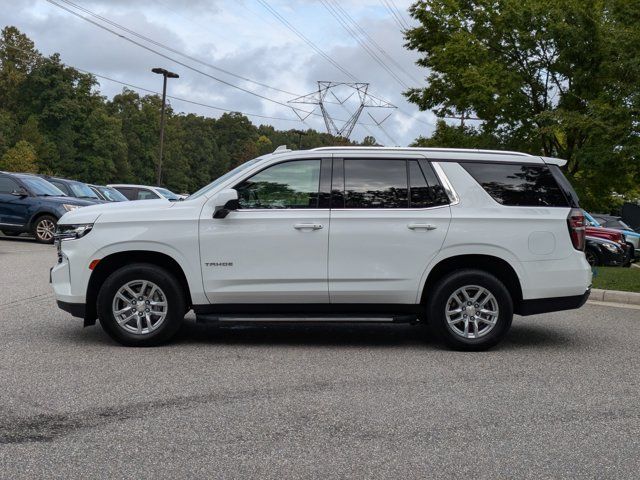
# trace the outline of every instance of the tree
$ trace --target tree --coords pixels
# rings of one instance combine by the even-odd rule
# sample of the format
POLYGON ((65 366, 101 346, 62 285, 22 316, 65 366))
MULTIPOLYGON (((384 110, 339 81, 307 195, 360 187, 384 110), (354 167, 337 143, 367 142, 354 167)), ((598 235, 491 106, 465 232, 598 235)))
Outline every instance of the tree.
POLYGON ((22 139, 13 147, 6 151, 0 160, 0 170, 15 172, 32 173, 37 173, 38 171, 36 151, 32 145, 22 139))
POLYGON ((406 32, 407 47, 421 53, 418 63, 429 70, 427 86, 408 90, 405 96, 423 110, 431 109, 441 116, 472 115, 483 120, 482 130, 496 147, 508 147, 569 160, 566 170, 588 206, 607 206, 613 190, 623 192, 632 189, 632 178, 640 174, 638 113, 640 109, 640 28, 640 2, 636 0, 464 0, 423 0, 415 3, 409 12, 421 25, 406 32))

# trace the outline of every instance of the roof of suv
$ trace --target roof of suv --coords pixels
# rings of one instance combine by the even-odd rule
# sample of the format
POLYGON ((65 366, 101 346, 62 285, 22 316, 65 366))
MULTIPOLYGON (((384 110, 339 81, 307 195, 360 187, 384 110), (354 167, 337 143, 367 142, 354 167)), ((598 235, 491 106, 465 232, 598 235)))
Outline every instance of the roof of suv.
MULTIPOLYGON (((382 153, 386 152, 393 153, 422 153, 434 155, 434 159, 445 160, 482 161, 493 161, 535 163, 545 163, 563 166, 567 163, 565 160, 556 158, 537 156, 521 152, 496 150, 445 148, 407 147, 388 147, 339 146, 335 147, 323 147, 312 149, 311 151, 338 153, 348 154, 351 153, 382 153)), ((287 152, 286 148, 279 147, 274 154, 283 153, 287 152)))

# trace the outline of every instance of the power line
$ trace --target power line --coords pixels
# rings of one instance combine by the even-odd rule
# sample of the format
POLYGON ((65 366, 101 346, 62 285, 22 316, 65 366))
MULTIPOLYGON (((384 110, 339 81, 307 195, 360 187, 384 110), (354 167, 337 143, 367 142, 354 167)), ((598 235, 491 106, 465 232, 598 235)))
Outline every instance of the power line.
MULTIPOLYGON (((282 102, 233 84, 229 82, 202 71, 194 67, 151 48, 134 40, 72 10, 60 4, 53 0, 46 0, 47 2, 56 6, 79 18, 88 22, 100 28, 133 44, 184 67, 188 69, 231 87, 265 100, 291 109, 300 119, 305 118, 311 115, 321 117, 322 115, 313 111, 309 111, 293 107, 282 102), (297 112, 307 114, 303 117, 297 112)), ((59 0, 69 3, 68 0, 59 0)))
MULTIPOLYGON (((187 103, 212 109, 229 113, 238 113, 247 116, 283 121, 293 122, 297 122, 301 121, 298 119, 270 116, 233 110, 215 106, 208 104, 171 95, 167 95, 167 98, 187 103)), ((156 95, 161 95, 161 93, 150 89, 119 80, 74 66, 67 64, 69 63, 60 62, 60 64, 66 67, 74 69, 83 73, 87 74, 137 90, 156 95)), ((2 41, 0 41, 0 45, 4 45, 17 51, 27 54, 33 53, 2 41)))
POLYGON ((413 75, 405 70, 400 63, 397 62, 383 47, 379 45, 371 35, 350 15, 348 11, 343 8, 336 0, 327 0, 332 2, 336 9, 340 11, 354 26, 368 42, 390 61, 393 65, 401 71, 416 84, 421 83, 413 75))
POLYGON ((398 17, 401 21, 406 27, 408 29, 412 28, 411 27, 406 19, 406 18, 403 11, 397 7, 397 6, 394 0, 388 0, 388 1, 398 14, 398 17))
POLYGON ((403 20, 388 2, 387 0, 381 0, 382 3, 391 14, 393 19, 400 28, 400 30, 404 32, 408 27, 409 26, 404 23, 403 24, 403 20))
POLYGON ((289 95, 299 95, 294 93, 260 82, 251 79, 222 68, 187 54, 141 34, 105 17, 98 14, 86 8, 76 4, 68 0, 58 0, 70 6, 104 22, 110 25, 120 29, 134 36, 152 44, 158 46, 181 56, 195 62, 226 74, 253 84, 289 95))
POLYGON ((357 81, 356 77, 338 63, 321 49, 313 42, 296 28, 274 9, 264 0, 257 0, 264 8, 282 24, 305 42, 320 55, 353 81, 357 81))
MULTIPOLYGON (((194 67, 151 48, 113 30, 74 11, 60 4, 53 0, 46 0, 47 2, 56 6, 70 13, 75 16, 88 22, 125 40, 146 50, 195 72, 199 73, 207 77, 231 87, 262 99, 291 109, 295 111, 299 111, 308 114, 312 114, 312 112, 292 107, 287 104, 258 93, 233 84, 225 80, 221 79, 194 67)), ((319 116, 321 114, 315 114, 319 116)))
POLYGON ((410 88, 372 49, 358 34, 356 30, 349 24, 332 4, 325 0, 320 0, 325 8, 338 22, 347 33, 358 42, 365 51, 372 58, 395 80, 404 88, 410 88))

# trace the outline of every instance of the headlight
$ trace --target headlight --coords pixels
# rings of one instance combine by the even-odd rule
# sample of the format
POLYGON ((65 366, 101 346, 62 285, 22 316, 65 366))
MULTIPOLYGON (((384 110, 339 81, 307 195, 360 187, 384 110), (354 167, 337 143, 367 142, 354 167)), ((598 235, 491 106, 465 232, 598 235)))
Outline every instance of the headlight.
POLYGON ((77 205, 67 204, 62 204, 62 206, 67 212, 74 211, 80 208, 81 207, 77 205))
POLYGON ((611 243, 601 243, 602 247, 613 253, 620 253, 621 249, 620 247, 615 244, 611 243))
POLYGON ((58 224, 56 229, 55 238, 58 240, 65 240, 78 239, 83 237, 89 233, 92 230, 93 224, 89 224, 63 225, 58 224))

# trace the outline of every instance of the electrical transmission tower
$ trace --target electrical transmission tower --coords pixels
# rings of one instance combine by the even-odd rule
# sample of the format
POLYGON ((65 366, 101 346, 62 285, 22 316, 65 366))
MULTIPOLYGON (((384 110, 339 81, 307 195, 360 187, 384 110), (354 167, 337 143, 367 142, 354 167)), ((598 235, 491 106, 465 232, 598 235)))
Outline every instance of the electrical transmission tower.
MULTIPOLYGON (((318 81, 318 91, 292 99, 289 103, 318 105, 322 113, 327 131, 330 134, 348 139, 359 119, 361 114, 365 108, 382 108, 393 109, 397 108, 396 106, 369 93, 368 94, 369 83, 356 82, 352 83, 342 82, 318 81), (356 109, 344 123, 341 127, 337 126, 335 121, 328 111, 326 106, 329 104, 337 104, 346 109, 345 102, 357 94, 358 105, 356 109), (339 87, 354 90, 346 98, 340 99, 333 91, 339 87), (328 94, 336 101, 331 100, 327 101, 328 94)), ((388 119, 391 114, 390 112, 383 120, 379 122, 374 119, 375 124, 380 127, 382 123, 388 119)))

